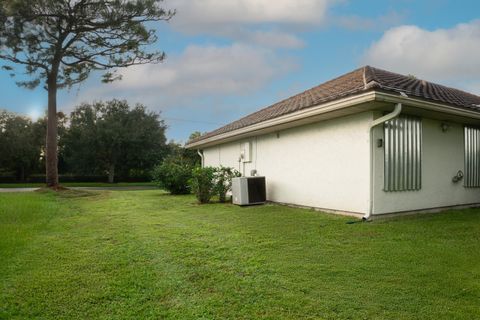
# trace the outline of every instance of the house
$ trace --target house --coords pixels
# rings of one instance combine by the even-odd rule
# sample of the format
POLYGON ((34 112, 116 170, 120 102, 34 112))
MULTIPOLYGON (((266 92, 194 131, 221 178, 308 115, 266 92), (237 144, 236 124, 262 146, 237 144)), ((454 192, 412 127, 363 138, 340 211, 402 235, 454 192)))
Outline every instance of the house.
POLYGON ((368 66, 365 66, 265 108, 188 142, 187 148, 197 149, 205 166, 227 166, 236 168, 244 175, 258 174, 267 178, 267 200, 275 202, 316 208, 328 211, 362 216, 367 219, 379 215, 407 212, 442 210, 448 208, 480 205, 480 97, 463 91, 368 66))

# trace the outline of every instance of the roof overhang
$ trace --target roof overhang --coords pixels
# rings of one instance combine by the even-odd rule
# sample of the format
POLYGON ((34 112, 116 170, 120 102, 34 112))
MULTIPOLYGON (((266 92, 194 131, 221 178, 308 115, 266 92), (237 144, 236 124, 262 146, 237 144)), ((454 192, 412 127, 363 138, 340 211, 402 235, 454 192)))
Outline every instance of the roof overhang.
POLYGON ((438 113, 442 119, 446 118, 452 121, 469 121, 476 124, 480 124, 480 113, 476 111, 464 109, 447 105, 409 97, 372 90, 370 91, 314 106, 309 108, 255 124, 227 132, 187 144, 185 148, 192 149, 199 149, 250 137, 274 132, 306 124, 372 110, 385 110, 393 104, 397 103, 401 103, 407 106, 407 110, 412 110, 438 113))
POLYGON ((426 116, 438 119, 448 120, 462 123, 480 125, 480 112, 450 105, 439 103, 426 100, 408 97, 403 97, 403 96, 390 93, 380 92, 375 93, 376 97, 376 101, 388 103, 401 103, 405 106, 404 110, 409 113, 413 113, 422 116, 426 116))

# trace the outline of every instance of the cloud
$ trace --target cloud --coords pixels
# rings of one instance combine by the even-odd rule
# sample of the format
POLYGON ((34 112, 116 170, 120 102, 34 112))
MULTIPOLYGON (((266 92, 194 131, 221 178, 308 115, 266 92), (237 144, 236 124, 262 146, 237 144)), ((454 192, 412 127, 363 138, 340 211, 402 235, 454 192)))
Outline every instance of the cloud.
POLYGON ((177 106, 198 99, 213 97, 222 97, 240 95, 247 95, 261 89, 278 77, 296 68, 296 63, 287 57, 283 57, 268 49, 235 43, 228 46, 202 46, 192 45, 187 47, 181 55, 169 57, 163 64, 135 66, 122 70, 123 80, 112 84, 88 89, 78 96, 77 103, 85 97, 89 100, 115 97, 141 101, 155 108, 166 108, 170 105, 177 106))
POLYGON ((254 100, 264 96, 263 90, 268 88, 270 84, 297 67, 295 61, 268 49, 239 43, 224 46, 212 45, 203 46, 191 45, 178 55, 169 56, 163 64, 130 67, 121 71, 123 80, 109 84, 98 84, 98 79, 89 79, 76 93, 74 97, 66 92, 61 93, 59 104, 63 112, 70 112, 76 106, 83 102, 91 102, 97 100, 126 99, 132 104, 139 102, 156 111, 161 111, 169 126, 168 137, 178 140, 185 140, 191 132, 197 130, 208 131, 248 113, 255 111, 259 106, 254 100))
POLYGON ((177 9, 177 16, 172 21, 172 25, 182 30, 195 33, 207 30, 209 31, 216 30, 216 26, 274 23, 287 24, 320 24, 325 17, 327 9, 332 0, 231 0, 227 1, 223 0, 172 0, 168 2, 168 6, 177 9))
POLYGON ((247 31, 249 30, 240 31, 238 30, 233 37, 240 41, 246 43, 250 43, 265 47, 272 48, 283 48, 296 49, 304 47, 304 42, 296 36, 292 34, 284 32, 278 31, 247 31))
POLYGON ((124 80, 116 84, 117 88, 122 89, 131 88, 141 90, 147 90, 151 89, 164 91, 170 95, 180 96, 184 95, 193 96, 214 94, 218 95, 237 94, 244 94, 259 89, 276 76, 290 70, 295 66, 292 62, 282 62, 282 59, 271 51, 242 44, 234 44, 230 46, 198 46, 194 45, 187 47, 181 55, 167 60, 164 64, 154 65, 146 65, 125 69, 123 73, 124 80))
POLYGON ((472 87, 480 82, 480 60, 478 56, 480 49, 480 20, 475 20, 468 23, 459 24, 449 29, 439 29, 432 31, 427 30, 411 25, 400 26, 386 31, 380 40, 372 44, 365 54, 361 62, 405 74, 411 74, 424 79, 434 81, 439 81, 466 89, 472 87))
POLYGON ((362 17, 357 15, 343 16, 335 17, 331 19, 331 23, 352 31, 370 31, 374 30, 381 31, 396 25, 398 25, 405 19, 405 15, 406 14, 394 11, 391 11, 386 14, 373 18, 362 17))
POLYGON ((235 42, 242 42, 272 48, 287 48, 294 49, 303 47, 305 43, 294 34, 299 30, 308 26, 316 26, 321 24, 326 20, 327 10, 330 4, 339 0, 227 0, 172 0, 167 3, 169 8, 175 8, 177 13, 170 23, 174 30, 190 35, 196 35, 200 34, 213 35, 233 40, 235 42))
POLYGON ((368 18, 355 15, 343 16, 334 16, 328 13, 331 6, 346 1, 344 0, 229 0, 169 0, 166 7, 177 10, 177 14, 171 22, 173 29, 189 35, 196 35, 201 34, 218 36, 238 42, 243 42, 273 48, 284 48, 295 49, 304 47, 304 42, 297 36, 301 32, 314 29, 320 26, 332 25, 351 30, 360 31, 383 30, 399 23, 403 20, 405 15, 396 11, 392 11, 375 18, 368 18))

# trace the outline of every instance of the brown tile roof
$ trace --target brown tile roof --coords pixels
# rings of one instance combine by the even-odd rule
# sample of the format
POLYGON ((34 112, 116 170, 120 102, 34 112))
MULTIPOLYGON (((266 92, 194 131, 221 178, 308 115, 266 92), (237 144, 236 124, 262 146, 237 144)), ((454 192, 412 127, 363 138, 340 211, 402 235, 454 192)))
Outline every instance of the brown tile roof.
POLYGON ((327 102, 348 96, 372 90, 391 92, 404 92, 410 96, 447 104, 480 112, 480 97, 460 90, 433 83, 407 76, 383 70, 369 66, 365 66, 348 73, 267 107, 199 137, 187 143, 192 143, 211 137, 255 124, 327 102))

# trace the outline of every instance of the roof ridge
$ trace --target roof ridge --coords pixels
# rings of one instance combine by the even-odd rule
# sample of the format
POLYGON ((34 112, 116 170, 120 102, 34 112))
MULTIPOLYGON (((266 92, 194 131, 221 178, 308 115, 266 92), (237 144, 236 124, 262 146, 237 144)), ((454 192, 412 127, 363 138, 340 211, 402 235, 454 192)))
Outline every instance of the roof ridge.
MULTIPOLYGON (((341 75, 334 78, 321 83, 317 85, 311 87, 293 95, 285 98, 281 100, 270 105, 268 105, 260 109, 245 116, 246 117, 253 115, 267 109, 271 108, 297 97, 304 95, 304 94, 312 91, 326 84, 334 82, 334 81, 345 77, 358 71, 363 68, 358 68, 354 70, 341 75)), ((238 120, 245 118, 243 117, 239 119, 238 120)))
POLYGON ((381 83, 380 83, 373 78, 375 78, 374 76, 376 68, 372 67, 368 65, 363 66, 363 70, 364 90, 366 90, 374 88, 382 88, 382 87, 381 83), (370 77, 367 77, 367 72, 368 72, 370 77), (367 78, 371 78, 368 82, 367 78))
POLYGON ((363 77, 364 89, 367 89, 366 74, 367 69, 369 66, 367 65, 363 67, 363 77))
MULTIPOLYGON (((412 80, 419 83, 424 87, 430 85, 439 87, 443 89, 452 90, 464 94, 473 98, 480 98, 480 96, 466 91, 461 89, 456 88, 446 85, 430 81, 413 76, 412 80)), ((403 77, 408 77, 411 75, 405 75, 401 73, 387 70, 379 68, 368 66, 372 72, 379 71, 403 77)), ((380 89, 381 88, 392 89, 398 91, 403 91, 409 93, 414 93, 407 89, 400 89, 389 85, 378 83, 380 89)))
POLYGON ((268 106, 246 115, 237 120, 188 142, 193 143, 211 137, 285 115, 290 113, 344 97, 372 90, 395 93, 404 92, 411 96, 436 101, 450 105, 469 109, 480 113, 480 96, 458 89, 382 69, 366 65, 315 86, 268 106))

